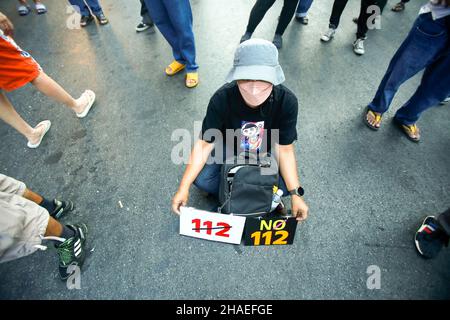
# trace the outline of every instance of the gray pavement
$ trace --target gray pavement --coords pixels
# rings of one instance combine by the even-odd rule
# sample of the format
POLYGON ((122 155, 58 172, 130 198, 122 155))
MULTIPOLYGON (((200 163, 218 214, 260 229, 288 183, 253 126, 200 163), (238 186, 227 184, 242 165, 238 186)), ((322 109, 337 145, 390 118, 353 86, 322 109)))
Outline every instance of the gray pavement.
MULTIPOLYGON (((310 219, 299 227, 294 245, 281 247, 241 247, 178 236, 178 218, 170 212, 170 201, 185 168, 169 161, 172 147, 171 134, 177 128, 193 129, 193 122, 202 120, 209 98, 222 85, 233 58, 233 52, 244 30, 253 1, 241 0, 193 0, 193 6, 201 85, 192 91, 184 87, 182 76, 166 77, 162 70, 171 60, 171 51, 160 33, 135 34, 134 28, 139 21, 139 1, 101 0, 111 24, 102 28, 92 25, 82 30, 66 29, 66 2, 59 0, 46 0, 50 12, 44 16, 19 17, 15 11, 15 1, 0 1, 0 10, 12 19, 16 27, 16 42, 33 55, 49 75, 76 96, 88 87, 97 92, 98 102, 89 117, 80 121, 69 111, 28 86, 8 95, 22 116, 33 124, 49 118, 54 125, 39 150, 27 150, 25 139, 4 123, 0 123, 0 171, 24 181, 34 190, 49 196, 55 195, 73 199, 78 209, 63 222, 86 222, 90 227, 90 243, 95 247, 82 274, 81 290, 68 290, 57 274, 57 258, 54 250, 36 253, 26 258, 0 265, 0 298, 13 299, 384 299, 450 299, 450 250, 445 250, 433 261, 424 261, 414 252, 413 235, 425 214, 437 214, 450 206, 450 137, 449 133, 450 105, 436 107, 423 114, 420 123, 424 141, 417 145, 408 141, 388 120, 415 90, 421 78, 415 77, 401 88, 380 132, 371 132, 362 122, 363 109, 373 96, 390 59, 412 25, 422 1, 412 1, 404 13, 396 14, 386 8, 381 30, 370 32, 364 56, 358 57, 350 50, 356 28, 351 20, 359 11, 358 1, 351 1, 343 15, 341 27, 332 43, 322 44, 318 39, 326 27, 331 8, 329 1, 316 1, 310 12, 310 25, 304 26, 293 21, 286 32, 280 58, 287 80, 285 84, 300 98, 297 152, 301 176, 310 210, 310 219), (366 269, 371 264, 381 267, 381 290, 368 290, 366 269)), ((272 39, 282 2, 278 0, 255 33, 256 37, 272 39)), ((208 209, 212 204, 193 188, 189 205, 208 209)))

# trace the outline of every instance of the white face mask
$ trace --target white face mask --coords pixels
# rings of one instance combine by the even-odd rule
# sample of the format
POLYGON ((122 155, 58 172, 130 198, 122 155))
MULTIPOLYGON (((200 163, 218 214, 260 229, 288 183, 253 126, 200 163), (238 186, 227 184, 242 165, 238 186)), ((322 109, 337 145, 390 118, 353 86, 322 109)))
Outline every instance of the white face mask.
POLYGON ((239 90, 245 102, 251 107, 256 107, 260 105, 265 102, 272 92, 273 86, 271 83, 264 81, 242 80, 237 81, 239 90))

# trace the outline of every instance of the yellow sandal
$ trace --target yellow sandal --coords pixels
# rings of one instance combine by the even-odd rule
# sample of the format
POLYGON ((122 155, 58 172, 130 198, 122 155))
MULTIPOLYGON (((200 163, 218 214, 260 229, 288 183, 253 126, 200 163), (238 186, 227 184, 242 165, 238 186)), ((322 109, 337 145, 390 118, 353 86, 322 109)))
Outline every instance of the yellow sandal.
POLYGON ((191 88, 193 88, 197 86, 199 82, 199 77, 198 72, 190 72, 186 74, 186 78, 185 83, 186 87, 191 88))
POLYGON ((367 112, 365 113, 364 120, 367 126, 371 129, 376 131, 380 129, 381 124, 382 120, 382 114, 380 113, 375 112, 367 108, 367 112), (373 118, 374 122, 374 124, 372 124, 370 123, 368 118, 369 116, 373 118))
POLYGON ((173 62, 169 64, 170 65, 166 67, 165 72, 168 76, 172 76, 183 70, 185 67, 185 65, 178 62, 179 61, 174 60, 173 62))
POLYGON ((397 123, 402 131, 404 132, 408 139, 414 142, 419 142, 420 140, 420 131, 416 124, 408 125, 397 123))

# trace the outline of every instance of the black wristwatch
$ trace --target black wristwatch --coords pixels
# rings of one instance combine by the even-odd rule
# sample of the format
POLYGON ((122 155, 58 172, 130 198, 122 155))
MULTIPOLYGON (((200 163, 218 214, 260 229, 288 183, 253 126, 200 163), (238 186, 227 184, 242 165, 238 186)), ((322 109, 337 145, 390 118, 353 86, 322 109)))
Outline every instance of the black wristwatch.
POLYGON ((303 196, 305 192, 303 188, 301 186, 293 190, 289 191, 289 193, 292 197, 292 195, 296 195, 301 197, 303 196))

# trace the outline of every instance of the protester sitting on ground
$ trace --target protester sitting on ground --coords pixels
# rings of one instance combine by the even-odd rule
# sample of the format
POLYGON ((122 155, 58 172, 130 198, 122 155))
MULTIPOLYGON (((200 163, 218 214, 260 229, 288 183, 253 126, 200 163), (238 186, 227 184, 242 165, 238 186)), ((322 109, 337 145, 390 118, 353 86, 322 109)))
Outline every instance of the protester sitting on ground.
POLYGON ((95 94, 91 90, 87 90, 76 100, 52 79, 44 73, 38 63, 26 52, 19 48, 10 36, 13 32, 13 26, 9 19, 0 12, 0 118, 19 132, 28 139, 28 148, 38 148, 43 138, 50 128, 51 124, 49 120, 42 121, 33 129, 16 111, 8 99, 3 91, 12 91, 20 88, 29 83, 33 84, 39 91, 59 102, 64 104, 75 112, 77 117, 83 118, 87 115, 95 101, 95 94))
POLYGON ((25 184, 0 173, 0 263, 11 261, 31 254, 40 249, 46 249, 42 245, 43 240, 52 240, 59 256, 59 273, 62 280, 67 279, 70 275, 67 270, 70 265, 77 266, 81 268, 85 259, 85 244, 87 232, 87 228, 85 224, 69 225, 62 224, 56 220, 74 209, 72 201, 49 200, 27 188, 25 184))
POLYGON ((286 195, 291 194, 292 213, 299 220, 307 219, 308 208, 302 197, 304 190, 300 187, 294 143, 297 139, 297 125, 298 104, 296 96, 288 89, 281 84, 285 79, 284 74, 278 60, 278 52, 276 48, 271 42, 260 39, 252 39, 244 42, 237 48, 234 60, 234 65, 227 78, 227 83, 215 93, 211 99, 203 122, 201 139, 194 145, 192 152, 179 188, 172 201, 173 212, 180 213, 180 207, 187 205, 190 187, 193 183, 200 189, 215 196, 219 195, 219 185, 222 160, 232 154, 236 155, 246 152, 256 154, 268 153, 272 152, 276 155, 281 175, 279 185, 286 195), (231 143, 224 138, 229 130, 237 134, 238 144, 233 138, 231 143), (208 158, 214 150, 216 162, 206 164, 208 158), (208 136, 211 131, 217 132, 223 138, 208 136), (272 137, 273 132, 278 132, 278 139, 272 137))
MULTIPOLYGON (((27 4, 27 0, 18 0, 19 2, 17 9, 19 14, 19 15, 24 16, 28 15, 31 11, 31 9, 28 3, 27 4)), ((33 1, 35 5, 36 12, 39 14, 45 14, 47 11, 47 9, 45 5, 39 0, 33 0, 33 1)))
POLYGON ((435 258, 439 253, 444 245, 448 246, 449 241, 450 237, 450 208, 444 212, 440 214, 437 218, 433 216, 427 216, 424 220, 421 226, 418 230, 415 236, 415 242, 416 248, 421 256, 425 258, 435 258))
POLYGON ((186 68, 185 82, 185 86, 189 88, 195 88, 199 83, 199 79, 198 66, 196 62, 196 49, 193 28, 193 20, 192 11, 189 0, 165 1, 167 0, 145 0, 146 6, 150 13, 152 19, 159 30, 171 47, 174 60, 165 69, 166 76, 174 76, 186 68))
MULTIPOLYGON (((251 38, 253 33, 257 27, 264 17, 267 12, 272 6, 276 0, 257 0, 257 1, 251 11, 248 23, 245 34, 242 36, 240 41, 241 43, 251 38)), ((283 48, 282 47, 282 37, 294 14, 297 6, 298 0, 284 0, 283 6, 273 40, 273 44, 279 49, 283 48)))
POLYGON ((146 30, 151 28, 153 31, 154 33, 154 24, 151 18, 147 7, 144 0, 140 0, 141 4, 141 10, 140 14, 142 18, 142 21, 138 24, 136 28, 136 32, 142 32, 146 30))
POLYGON ((383 114, 388 110, 391 103, 400 86, 406 81, 421 71, 425 69, 419 86, 413 95, 395 114, 394 121, 410 141, 419 142, 421 137, 420 130, 416 124, 422 112, 444 101, 450 94, 450 0, 431 0, 421 8, 420 13, 408 35, 395 54, 391 61, 372 102, 368 105, 368 109, 364 119, 369 128, 376 130, 380 128, 383 114))
MULTIPOLYGON (((361 4, 359 17, 355 21, 358 26, 357 28, 356 39, 353 43, 353 50, 355 54, 360 55, 365 54, 364 42, 367 38, 367 33, 369 29, 370 19, 374 14, 373 10, 369 10, 371 6, 378 6, 380 16, 388 0, 361 0, 361 4)), ((321 41, 328 42, 334 38, 337 29, 339 25, 341 16, 349 0, 335 0, 333 6, 332 11, 329 22, 329 29, 321 37, 321 41)))
POLYGON ((81 17, 80 23, 81 27, 85 27, 94 20, 93 14, 92 16, 91 11, 97 19, 100 25, 105 25, 109 23, 109 21, 105 15, 101 6, 98 0, 69 0, 70 4, 79 8, 80 13, 81 17))

